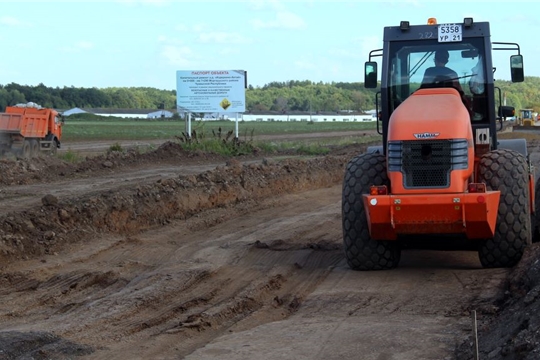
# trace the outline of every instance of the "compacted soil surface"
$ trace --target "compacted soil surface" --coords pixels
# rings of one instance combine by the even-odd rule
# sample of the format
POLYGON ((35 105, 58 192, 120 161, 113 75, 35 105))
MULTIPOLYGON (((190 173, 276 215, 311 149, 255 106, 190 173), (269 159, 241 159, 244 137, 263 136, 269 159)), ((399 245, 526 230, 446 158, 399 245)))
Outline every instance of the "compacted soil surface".
MULTIPOLYGON (((342 247, 341 210, 341 189, 346 162, 366 149, 363 144, 334 149, 326 156, 302 157, 291 154, 252 154, 230 158, 206 153, 185 151, 179 142, 163 142, 147 153, 131 150, 98 154, 96 148, 85 149, 94 155, 73 165, 53 156, 27 160, 0 158, 0 359, 364 359, 368 360, 473 359, 477 345, 481 359, 540 359, 540 250, 536 243, 528 247, 522 261, 512 269, 482 269, 476 251, 404 249, 399 267, 389 271, 358 272, 347 268, 342 247)), ((538 163, 536 140, 528 143, 532 161, 538 163)))

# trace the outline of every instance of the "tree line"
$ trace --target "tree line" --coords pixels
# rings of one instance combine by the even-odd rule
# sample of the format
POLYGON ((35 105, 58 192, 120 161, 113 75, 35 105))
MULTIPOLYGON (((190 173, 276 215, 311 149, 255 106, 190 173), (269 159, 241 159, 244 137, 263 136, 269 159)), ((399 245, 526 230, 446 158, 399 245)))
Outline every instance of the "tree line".
MULTIPOLYGON (((375 108, 375 98, 377 90, 364 88, 364 84, 360 82, 336 82, 328 83, 292 80, 284 82, 272 82, 260 87, 249 86, 246 90, 246 112, 309 112, 313 113, 347 111, 363 112, 375 108)), ((0 86, 0 110, 4 110, 6 106, 29 102, 33 102, 43 106, 57 109, 84 108, 144 109, 176 109, 176 90, 163 90, 146 87, 79 88, 75 87, 52 88, 44 85, 30 86, 12 83, 0 86)), ((499 88, 508 105, 513 106, 517 109, 528 108, 540 111, 540 77, 526 77, 524 82, 514 84, 509 81, 497 80, 495 85, 499 88)))
POLYGON ((29 86, 12 83, 5 85, 0 85, 0 107, 3 111, 6 106, 14 105, 20 103, 33 102, 44 107, 59 109, 69 109, 77 107, 82 108, 109 108, 132 109, 168 109, 175 108, 176 100, 176 91, 159 90, 154 88, 144 87, 121 88, 117 87, 99 89, 95 88, 58 87, 54 88, 40 84, 36 86, 29 86))

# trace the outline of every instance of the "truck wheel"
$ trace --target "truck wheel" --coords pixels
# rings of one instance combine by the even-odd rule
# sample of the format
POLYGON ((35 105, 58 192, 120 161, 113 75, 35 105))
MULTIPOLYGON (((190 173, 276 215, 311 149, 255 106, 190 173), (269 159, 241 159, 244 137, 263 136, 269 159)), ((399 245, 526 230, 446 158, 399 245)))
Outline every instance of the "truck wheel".
POLYGON ((497 190, 501 192, 494 238, 482 241, 479 248, 479 257, 482 265, 487 268, 502 267, 511 267, 517 264, 522 257, 525 247, 532 243, 531 219, 530 212, 527 162, 524 156, 516 151, 505 149, 499 149, 485 154, 480 160, 478 171, 479 182, 485 182, 488 190, 497 190))
POLYGON ((535 212, 531 215, 532 237, 532 243, 540 242, 540 179, 537 179, 535 186, 535 201, 534 208, 535 212))
POLYGON ((378 270, 395 268, 399 263, 401 252, 397 241, 371 240, 362 195, 368 193, 371 185, 385 185, 390 186, 386 171, 385 155, 373 153, 359 155, 352 159, 347 166, 343 183, 342 202, 342 218, 344 249, 348 265, 354 270, 378 270))
POLYGON ((50 146, 51 146, 50 151, 50 155, 55 155, 57 154, 58 146, 57 141, 55 140, 53 140, 50 146))
POLYGON ((39 156, 40 151, 39 142, 35 139, 31 139, 30 141, 29 139, 30 145, 30 151, 31 157, 35 157, 39 156))
POLYGON ((24 140, 23 143, 22 147, 20 151, 21 157, 25 159, 29 159, 31 156, 31 145, 29 141, 30 140, 24 140))

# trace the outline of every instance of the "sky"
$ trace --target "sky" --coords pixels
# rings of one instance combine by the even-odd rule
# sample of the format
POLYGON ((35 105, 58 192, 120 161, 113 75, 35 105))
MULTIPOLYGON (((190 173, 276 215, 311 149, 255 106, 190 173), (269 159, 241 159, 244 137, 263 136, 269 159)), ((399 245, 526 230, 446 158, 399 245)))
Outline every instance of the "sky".
MULTIPOLYGON (((492 41, 519 43, 524 60, 525 76, 540 76, 540 47, 537 40, 540 29, 540 3, 531 1, 522 2, 482 1, 321 1, 317 0, 295 1, 276 0, 246 1, 114 0, 100 1, 0 1, 0 85, 13 84, 35 86, 41 83, 48 87, 106 88, 111 87, 148 87, 166 90, 176 90, 176 71, 181 70, 246 70, 248 84, 258 88, 273 81, 306 80, 317 82, 363 82, 363 66, 371 50, 382 48, 383 26, 397 26, 403 19, 415 24, 425 24, 430 17, 437 18, 438 23, 462 22, 464 17, 473 17, 475 21, 490 21, 492 41)), ((499 51, 494 54, 495 78, 509 80, 509 51, 499 51)))

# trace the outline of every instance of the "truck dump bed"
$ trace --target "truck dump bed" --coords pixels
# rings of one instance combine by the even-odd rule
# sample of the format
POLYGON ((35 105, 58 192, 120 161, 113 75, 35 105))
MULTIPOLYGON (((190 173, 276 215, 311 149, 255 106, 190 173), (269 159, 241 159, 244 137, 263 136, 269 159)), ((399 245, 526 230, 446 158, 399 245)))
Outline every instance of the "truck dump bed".
POLYGON ((49 109, 22 108, 8 107, 5 113, 0 113, 0 133, 19 134, 26 138, 43 138, 48 132, 48 120, 51 115, 51 110, 49 109))

